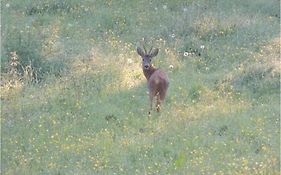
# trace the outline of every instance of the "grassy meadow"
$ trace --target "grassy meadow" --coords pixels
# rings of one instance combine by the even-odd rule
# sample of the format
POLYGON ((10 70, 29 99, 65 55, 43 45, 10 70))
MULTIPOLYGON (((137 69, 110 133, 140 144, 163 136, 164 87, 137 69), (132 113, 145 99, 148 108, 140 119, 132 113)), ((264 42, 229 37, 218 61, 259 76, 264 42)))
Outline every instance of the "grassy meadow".
POLYGON ((221 175, 236 174, 280 174, 280 0, 164 0, 158 1, 118 0, 37 0, 1 0, 1 79, 0 83, 1 103, 1 175, 13 175, 48 174, 52 175, 77 174, 81 175, 88 174, 203 174, 221 175), (144 43, 147 47, 152 46, 160 48, 158 56, 153 59, 154 65, 166 71, 171 84, 160 114, 154 109, 150 120, 148 116, 148 100, 146 80, 141 70, 141 59, 136 52, 136 48, 144 43))

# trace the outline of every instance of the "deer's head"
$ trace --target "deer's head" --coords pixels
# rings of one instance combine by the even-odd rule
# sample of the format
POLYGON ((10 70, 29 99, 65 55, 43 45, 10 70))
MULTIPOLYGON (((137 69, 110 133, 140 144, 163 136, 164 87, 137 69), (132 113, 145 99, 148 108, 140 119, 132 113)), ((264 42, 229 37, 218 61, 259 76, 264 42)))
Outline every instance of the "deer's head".
POLYGON ((140 47, 137 47, 137 53, 141 56, 142 60, 142 67, 144 70, 148 70, 152 65, 151 62, 152 58, 156 56, 158 54, 159 50, 158 48, 154 48, 153 50, 152 46, 148 53, 145 48, 146 47, 143 47, 143 51, 140 47))

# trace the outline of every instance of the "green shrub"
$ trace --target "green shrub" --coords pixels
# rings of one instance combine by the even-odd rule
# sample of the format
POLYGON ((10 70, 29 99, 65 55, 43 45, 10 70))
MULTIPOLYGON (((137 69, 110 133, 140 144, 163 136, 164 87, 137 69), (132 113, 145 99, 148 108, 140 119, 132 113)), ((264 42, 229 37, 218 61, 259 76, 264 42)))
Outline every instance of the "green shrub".
POLYGON ((188 93, 189 98, 191 99, 192 103, 196 103, 200 101, 202 92, 204 91, 204 89, 202 85, 200 85, 196 84, 192 86, 188 93))
POLYGON ((48 60, 41 54, 42 43, 40 38, 31 30, 27 31, 23 31, 13 30, 8 32, 4 41, 3 47, 3 51, 1 57, 2 57, 1 72, 4 73, 8 73, 11 67, 10 63, 11 59, 11 53, 16 53, 18 63, 16 66, 17 72, 21 80, 28 73, 33 82, 38 82, 44 79, 45 75, 52 74, 56 76, 60 76, 66 69, 66 65, 63 60, 58 59, 54 59, 48 60))
POLYGON ((246 68, 246 70, 234 78, 232 82, 233 86, 235 90, 240 91, 246 89, 250 90, 253 93, 258 94, 270 92, 274 91, 278 92, 280 84, 279 83, 280 77, 280 73, 274 71, 274 68, 268 65, 264 65, 264 66, 259 65, 259 66, 258 67, 257 65, 246 68))
POLYGON ((51 14, 68 13, 76 8, 69 3, 65 1, 59 0, 60 1, 55 1, 34 3, 34 2, 27 7, 25 11, 25 14, 28 15, 32 15, 41 14, 41 15, 46 13, 51 14))

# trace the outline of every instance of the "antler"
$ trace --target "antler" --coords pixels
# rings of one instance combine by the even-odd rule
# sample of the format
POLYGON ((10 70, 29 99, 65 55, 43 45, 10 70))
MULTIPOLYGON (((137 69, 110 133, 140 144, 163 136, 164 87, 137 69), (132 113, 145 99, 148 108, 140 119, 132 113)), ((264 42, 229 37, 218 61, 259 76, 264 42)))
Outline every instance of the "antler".
POLYGON ((147 51, 144 44, 143 43, 143 48, 145 52, 146 55, 147 53, 147 51))
POLYGON ((153 50, 153 46, 152 45, 150 49, 148 53, 145 46, 146 41, 145 43, 145 40, 147 39, 143 38, 141 42, 142 42, 142 45, 145 53, 143 54, 147 55, 151 54, 152 50, 153 50))
POLYGON ((145 45, 143 45, 143 48, 146 55, 149 54, 147 55, 151 54, 151 52, 153 48, 153 46, 151 46, 150 50, 147 52, 145 45))
POLYGON ((148 53, 149 54, 151 54, 151 52, 153 48, 153 47, 152 45, 148 53))

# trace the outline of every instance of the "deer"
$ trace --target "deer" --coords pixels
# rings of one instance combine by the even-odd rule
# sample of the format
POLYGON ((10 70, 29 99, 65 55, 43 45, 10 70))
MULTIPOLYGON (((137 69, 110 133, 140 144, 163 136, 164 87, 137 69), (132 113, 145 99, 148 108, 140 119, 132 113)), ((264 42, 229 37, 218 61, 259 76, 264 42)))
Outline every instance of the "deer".
POLYGON ((145 78, 146 76, 149 95, 149 107, 148 118, 151 114, 154 97, 156 97, 156 108, 157 112, 160 112, 160 108, 161 104, 164 100, 169 86, 169 82, 168 78, 166 74, 163 70, 154 67, 151 62, 153 57, 157 56, 159 50, 160 49, 151 47, 148 53, 146 49, 143 44, 143 50, 139 47, 137 47, 137 51, 138 55, 140 55, 142 59, 142 67, 145 78))

